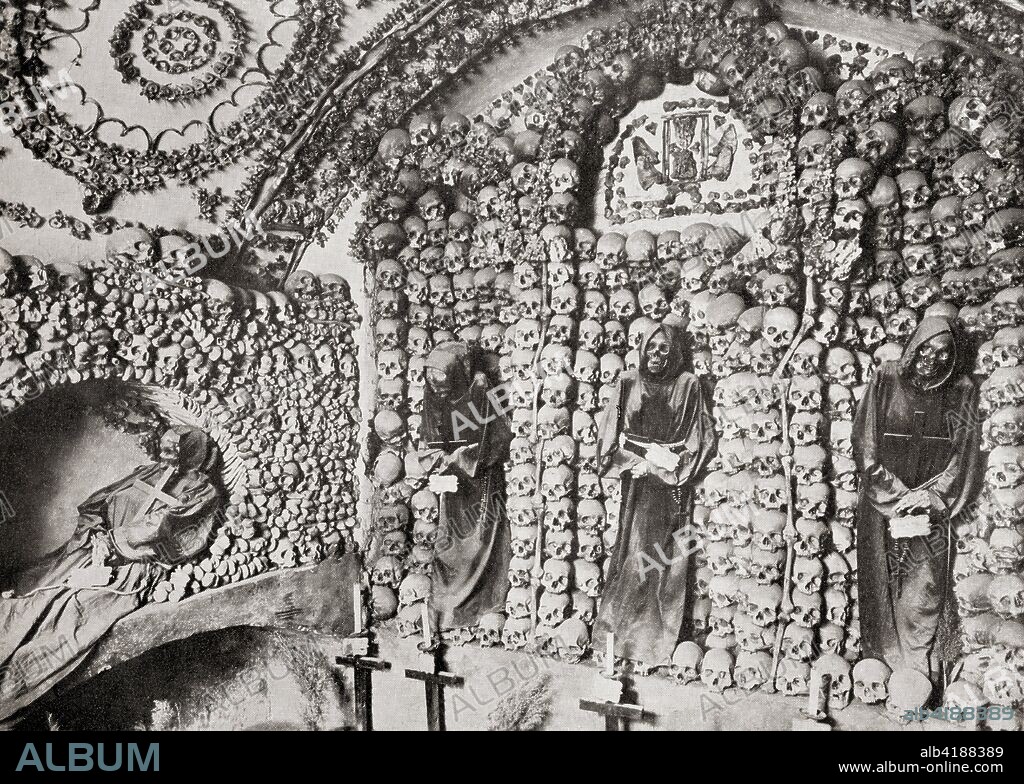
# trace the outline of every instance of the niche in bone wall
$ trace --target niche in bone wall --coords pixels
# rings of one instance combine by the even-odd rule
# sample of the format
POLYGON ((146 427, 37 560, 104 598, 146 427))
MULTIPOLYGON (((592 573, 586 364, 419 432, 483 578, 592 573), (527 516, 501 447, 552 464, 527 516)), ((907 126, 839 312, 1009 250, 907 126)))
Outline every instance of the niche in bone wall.
POLYGON ((97 489, 128 475, 138 466, 149 461, 150 456, 139 435, 130 433, 110 422, 104 415, 105 402, 115 395, 114 384, 93 382, 41 394, 37 398, 4 417, 0 426, 0 472, 5 478, 2 495, 5 543, 3 573, 6 577, 64 544, 72 534, 78 514, 77 507, 97 489))
MULTIPOLYGON (((112 235, 105 258, 83 265, 62 263, 49 266, 32 257, 0 253, 5 326, 0 369, 0 405, 9 423, 44 398, 69 390, 100 386, 115 387, 125 409, 106 413, 130 429, 132 416, 157 422, 157 435, 172 424, 203 430, 216 444, 220 456, 218 477, 224 495, 211 536, 196 560, 166 569, 146 597, 153 601, 177 601, 193 593, 242 580, 270 570, 309 564, 353 548, 355 517, 354 469, 358 412, 358 375, 352 331, 358 323, 345 282, 336 276, 297 273, 288 280, 285 292, 258 292, 234 288, 219 281, 176 273, 184 268, 173 254, 188 244, 173 234, 156 238, 136 228, 112 235)), ((19 480, 17 471, 6 474, 11 484, 19 480)), ((21 526, 40 522, 18 518, 21 526)))
POLYGON ((985 551, 996 524, 1002 562, 980 555, 958 559, 958 580, 969 567, 1003 577, 971 607, 961 603, 967 671, 948 699, 1013 705, 1020 674, 1005 659, 1017 648, 1018 507, 1010 500, 1018 484, 1013 406, 1019 319, 1019 121, 1012 111, 1013 77, 994 62, 935 40, 906 55, 841 46, 846 55, 812 63, 813 49, 755 4, 740 4, 745 15, 691 19, 690 38, 655 10, 561 50, 556 63, 494 102, 480 118, 421 113, 381 135, 370 181, 375 182, 355 250, 372 267, 381 455, 373 469, 377 503, 373 534, 384 549, 370 569, 377 621, 395 620, 400 634, 418 635, 419 605, 428 599, 439 497, 403 473, 421 421, 424 359, 433 345, 453 338, 481 346, 511 385, 513 441, 506 470, 512 551, 506 612, 483 618, 476 629, 448 629, 448 641, 532 649, 576 661, 589 655, 588 629, 601 597, 602 565, 616 544, 617 484, 596 471, 594 417, 617 374, 638 362, 635 346, 646 320, 673 319, 688 331, 696 371, 713 398, 718 449, 698 489, 696 569, 688 635, 663 672, 719 690, 735 686, 805 696, 822 674, 830 675, 829 705, 838 711, 852 699, 887 703, 896 716, 919 699, 920 683, 902 673, 888 686, 889 671, 880 661, 861 660, 855 511, 860 487, 852 447, 854 413, 877 366, 897 359, 917 323, 926 316, 955 317, 981 346, 977 365, 984 404, 1001 418, 985 431, 1008 443, 991 460, 979 518, 972 518, 960 550, 985 551), (653 101, 676 66, 729 103, 754 140, 750 177, 766 208, 735 228, 712 216, 620 232, 587 228, 583 205, 601 197, 586 176, 602 166, 593 153, 616 140, 640 96, 653 101))
MULTIPOLYGON (((433 345, 455 338, 475 343, 491 355, 511 389, 513 438, 507 473, 512 549, 505 617, 489 616, 479 629, 449 629, 450 638, 522 649, 530 645, 577 660, 586 652, 588 631, 600 595, 605 552, 614 546, 619 499, 616 482, 596 474, 597 414, 607 402, 621 370, 636 367, 639 339, 647 326, 668 316, 671 303, 684 323, 698 294, 696 334, 704 332, 708 310, 717 330, 727 329, 746 308, 744 298, 759 296, 761 279, 752 273, 766 253, 731 227, 692 223, 656 236, 645 230, 600 235, 579 224, 581 166, 594 168, 592 135, 606 144, 615 137, 615 118, 630 112, 638 82, 647 95, 659 96, 665 84, 649 64, 628 53, 632 27, 588 33, 585 49, 566 47, 555 64, 495 103, 490 118, 418 115, 382 137, 376 163, 381 186, 370 200, 360 253, 376 265, 374 317, 380 382, 376 424, 398 423, 376 433, 384 445, 373 471, 380 503, 378 532, 383 551, 370 573, 387 618, 397 610, 400 633, 417 634, 418 607, 427 597, 439 498, 417 478, 403 478, 405 452, 415 452, 423 391, 423 360, 433 345), (730 262, 745 247, 739 272, 730 262), (413 542, 394 529, 412 527, 413 542)), ((779 178, 773 168, 793 157, 790 151, 762 137, 763 169, 779 178)), ((777 296, 787 301, 800 293, 793 279, 777 296)), ((709 355, 699 365, 704 375, 713 372, 709 355)), ((797 86, 814 72, 793 78, 797 86)))
POLYGON ((595 214, 604 218, 597 225, 631 223, 642 220, 677 219, 692 215, 746 212, 764 205, 764 198, 758 194, 752 170, 756 159, 754 142, 744 126, 732 113, 728 101, 705 93, 698 86, 669 84, 655 99, 639 101, 634 109, 620 121, 620 131, 614 142, 605 150, 604 163, 599 174, 599 194, 595 214))
POLYGON ((212 633, 204 633, 148 650, 129 662, 105 672, 48 704, 51 722, 64 731, 89 727, 111 731, 140 730, 323 730, 343 726, 346 699, 329 673, 329 663, 315 637, 289 632, 248 627, 235 627, 212 633))

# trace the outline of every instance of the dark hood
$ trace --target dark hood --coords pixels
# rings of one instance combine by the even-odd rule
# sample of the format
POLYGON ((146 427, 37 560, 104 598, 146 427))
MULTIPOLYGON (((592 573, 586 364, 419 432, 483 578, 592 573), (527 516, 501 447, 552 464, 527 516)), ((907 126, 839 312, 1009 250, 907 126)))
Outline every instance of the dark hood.
POLYGON ((969 359, 969 346, 966 337, 954 321, 946 317, 936 316, 923 319, 918 325, 905 347, 899 362, 899 370, 902 377, 910 381, 914 377, 912 365, 917 352, 924 343, 939 335, 948 334, 952 337, 954 355, 950 370, 944 378, 928 387, 926 391, 931 391, 944 387, 951 381, 963 375, 969 359))
POLYGON ((645 381, 660 383, 673 380, 679 376, 685 369, 685 352, 684 339, 681 331, 676 326, 663 324, 653 324, 643 335, 639 348, 640 359, 639 372, 640 378, 645 381), (669 343, 669 354, 666 365, 666 369, 660 374, 654 375, 647 370, 645 356, 649 342, 659 332, 665 335, 669 343))

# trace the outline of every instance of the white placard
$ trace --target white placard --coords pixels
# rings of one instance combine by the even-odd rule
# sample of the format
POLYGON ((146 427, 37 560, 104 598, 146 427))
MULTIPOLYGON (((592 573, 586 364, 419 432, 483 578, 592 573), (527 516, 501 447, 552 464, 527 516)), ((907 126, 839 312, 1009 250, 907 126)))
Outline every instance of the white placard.
POLYGON ((431 475, 428 480, 429 489, 436 494, 453 493, 458 491, 458 480, 456 476, 448 474, 443 475, 431 475))
POLYGON ((890 535, 895 539, 903 539, 923 536, 927 536, 931 529, 931 523, 929 515, 911 515, 907 516, 894 518, 889 521, 890 535))

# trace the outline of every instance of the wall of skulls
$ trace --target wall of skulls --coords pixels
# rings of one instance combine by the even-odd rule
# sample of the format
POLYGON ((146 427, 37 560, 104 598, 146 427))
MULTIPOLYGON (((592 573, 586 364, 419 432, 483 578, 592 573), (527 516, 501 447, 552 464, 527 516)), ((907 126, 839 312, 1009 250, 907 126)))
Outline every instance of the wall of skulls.
POLYGON ((215 439, 223 456, 222 478, 228 497, 208 551, 199 561, 175 567, 154 588, 150 601, 173 601, 270 570, 317 562, 352 547, 355 520, 354 465, 358 426, 357 367, 352 332, 358 322, 345 282, 336 276, 296 273, 285 292, 262 293, 234 288, 215 280, 166 273, 182 267, 173 252, 187 243, 173 234, 157 238, 135 228, 112 234, 105 259, 87 264, 45 264, 33 257, 13 256, 0 249, 0 409, 8 413, 41 395, 74 384, 104 382, 114 385, 127 403, 157 413, 164 423, 183 423, 202 428, 215 439))
MULTIPOLYGON (((731 228, 702 224, 656 236, 647 231, 597 235, 579 224, 586 220, 578 197, 588 152, 615 135, 617 122, 639 98, 657 96, 665 85, 660 74, 677 64, 700 70, 710 44, 719 48, 732 36, 744 36, 766 56, 774 43, 758 26, 735 15, 698 25, 709 34, 704 46, 678 32, 697 23, 683 7, 671 18, 652 19, 670 43, 653 42, 630 25, 589 34, 582 47, 566 47, 556 63, 499 102, 489 118, 418 115, 382 136, 373 175, 382 185, 368 206, 366 224, 356 249, 374 268, 374 331, 380 380, 375 426, 382 449, 373 468, 378 510, 375 520, 381 552, 371 574, 386 618, 398 608, 400 632, 415 634, 419 607, 428 592, 432 537, 437 517, 437 498, 397 470, 417 431, 423 384, 423 359, 433 344, 454 337, 477 342, 495 355, 512 391, 514 440, 507 469, 513 550, 506 618, 488 618, 475 633, 482 643, 518 649, 533 645, 574 658, 585 649, 602 583, 606 552, 614 546, 620 497, 616 481, 596 475, 596 416, 608 398, 620 371, 636 365, 638 340, 647 325, 668 315, 671 305, 680 317, 707 310, 722 336, 761 294, 753 245, 731 228), (645 58, 630 53, 663 47, 645 58), (731 323, 724 314, 741 304, 731 323), (731 263, 742 249, 746 264, 731 263)), ((758 157, 761 186, 771 193, 783 181, 782 166, 794 153, 783 145, 766 141, 758 157)), ((768 92, 810 91, 816 74, 795 60, 793 69, 780 61, 768 92)), ((702 373, 724 372, 723 358, 697 354, 702 373)), ((702 71, 703 84, 728 94, 730 85, 702 71)), ((734 78, 734 99, 743 107, 742 79, 734 78)), ((789 279, 791 298, 799 293, 795 279, 789 279)), ((463 630, 456 638, 472 638, 474 630, 463 630)), ((739 357, 730 357, 730 367, 740 369, 739 357)))
POLYGON ((1017 358, 1020 351, 1019 115, 1012 113, 1016 86, 989 61, 933 41, 908 56, 889 56, 855 79, 835 79, 810 66, 805 46, 756 2, 740 2, 722 15, 680 3, 669 18, 652 11, 560 51, 556 63, 501 100, 489 117, 418 115, 382 136, 371 176, 382 183, 370 201, 356 250, 373 269, 378 383, 376 434, 382 448, 374 468, 376 539, 382 549, 371 571, 379 621, 396 616, 400 633, 417 633, 418 603, 427 598, 438 499, 402 475, 402 460, 416 436, 425 356, 433 344, 452 337, 477 342, 496 355, 513 389, 515 437, 507 470, 514 555, 506 614, 453 634, 453 641, 536 649, 575 660, 586 652, 606 555, 615 545, 619 497, 616 482, 595 473, 595 417, 620 371, 637 363, 636 344, 644 326, 672 312, 692 337, 694 370, 711 386, 720 448, 700 487, 694 639, 678 648, 670 674, 718 689, 734 686, 802 695, 821 672, 832 675, 831 705, 840 709, 852 699, 912 706, 910 688, 875 661, 860 661, 854 513, 858 489, 850 436, 855 409, 876 364, 897 358, 917 322, 931 312, 957 316, 979 341, 989 444, 994 446, 979 516, 963 542, 958 586, 969 667, 950 695, 1017 706, 1021 549, 1015 488, 1021 478, 1017 358), (769 224, 747 236, 715 223, 686 223, 661 233, 594 233, 583 226, 588 152, 607 142, 634 100, 659 94, 659 76, 679 67, 710 93, 729 94, 735 113, 760 135, 758 187, 771 194, 769 224))
MULTIPOLYGON (((861 247, 872 265, 853 275, 848 285, 825 283, 821 292, 827 308, 818 314, 818 328, 834 324, 822 344, 837 340, 844 348, 832 348, 824 354, 824 373, 831 383, 844 383, 842 368, 856 369, 858 383, 865 384, 874 365, 897 358, 918 321, 931 313, 957 317, 980 346, 976 373, 987 391, 993 386, 985 378, 998 366, 1001 373, 1016 374, 1021 308, 1021 184, 1019 83, 981 58, 964 55, 948 44, 933 42, 923 45, 912 58, 892 56, 876 66, 869 79, 848 81, 804 110, 804 134, 798 144, 802 181, 816 180, 816 169, 834 169, 834 197, 829 197, 835 239, 861 247)), ((987 703, 1018 708, 1022 694, 1019 664, 1021 598, 1019 517, 992 500, 1017 484, 1018 437, 998 424, 1014 418, 1002 409, 1012 401, 984 393, 989 469, 981 498, 968 515, 957 565, 957 595, 963 623, 964 666, 960 681, 947 691, 947 703, 978 708, 987 703), (995 575, 969 577, 969 573, 982 569, 995 575), (977 592, 985 584, 984 600, 977 592)), ((839 411, 831 412, 831 430, 833 484, 848 456, 847 428, 839 411)), ((860 688, 874 681, 876 695, 887 674, 876 662, 861 665, 860 688)), ((890 702, 910 704, 915 698, 901 682, 888 691, 890 702)), ((847 491, 834 487, 836 512, 843 509, 847 491)), ((995 728, 1017 727, 1020 716, 990 723, 995 728)), ((832 621, 828 592, 824 608, 832 621)), ((828 406, 835 404, 830 387, 828 406)))

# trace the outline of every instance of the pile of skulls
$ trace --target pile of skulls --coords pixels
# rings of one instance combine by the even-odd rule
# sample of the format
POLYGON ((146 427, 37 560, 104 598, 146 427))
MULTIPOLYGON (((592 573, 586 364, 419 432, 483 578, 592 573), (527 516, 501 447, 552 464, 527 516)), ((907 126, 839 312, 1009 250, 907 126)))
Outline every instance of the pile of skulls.
POLYGON ((955 592, 960 613, 964 654, 962 671, 955 695, 946 699, 961 708, 972 707, 975 711, 986 705, 1018 708, 1012 717, 986 722, 999 729, 1020 728, 1019 708, 1024 697, 1024 582, 1020 576, 1024 553, 1022 492, 1024 487, 1024 400, 1021 390, 1024 377, 1024 319, 1017 304, 1014 315, 1001 323, 983 351, 992 351, 992 362, 978 371, 983 380, 981 390, 982 431, 987 457, 984 491, 978 503, 967 512, 968 524, 960 534, 955 571, 955 592))
MULTIPOLYGON (((616 480, 596 475, 596 418, 613 394, 619 372, 638 365, 638 345, 646 327, 669 316, 672 302, 679 322, 692 318, 708 352, 695 357, 700 373, 724 376, 741 368, 748 349, 755 351, 770 374, 800 319, 785 305, 799 290, 791 274, 799 259, 792 244, 778 249, 771 261, 756 251, 732 228, 703 225, 655 236, 647 231, 601 236, 572 227, 578 210, 579 163, 586 154, 583 134, 606 135, 635 100, 638 85, 657 94, 661 86, 628 50, 646 34, 624 22, 611 31, 592 30, 581 47, 563 47, 554 66, 527 80, 512 112, 493 112, 490 120, 418 115, 382 135, 366 180, 374 186, 355 248, 374 269, 373 315, 378 389, 371 473, 375 488, 374 539, 370 567, 376 618, 396 616, 401 633, 416 634, 420 604, 428 595, 438 502, 421 477, 409 476, 407 456, 416 449, 423 384, 423 358, 437 342, 454 338, 476 343, 495 356, 500 375, 509 383, 513 440, 507 474, 513 554, 506 619, 489 617, 475 635, 483 645, 502 643, 511 649, 533 646, 573 658, 586 633, 601 586, 603 555, 613 547, 620 499, 616 480), (768 328, 773 344, 760 341, 762 311, 745 312, 744 296, 759 299, 766 283, 772 292, 768 328), (739 325, 750 330, 746 343, 727 339, 739 325)), ((748 10, 761 22, 759 3, 739 3, 733 13, 700 24, 716 42, 705 66, 717 72, 727 39, 754 37, 758 28, 741 20, 748 10)), ((671 41, 682 59, 697 42, 682 36, 671 41)), ((455 630, 454 641, 470 640, 474 630, 455 630)), ((777 45, 768 35, 756 41, 763 49, 777 45)))
MULTIPOLYGON (((369 207, 378 217, 363 235, 363 250, 375 263, 372 302, 377 391, 371 478, 375 488, 370 572, 374 617, 383 620, 395 616, 400 635, 419 633, 420 604, 429 599, 434 545, 438 538, 438 497, 428 489, 428 478, 407 471, 419 448, 425 358, 435 345, 454 339, 479 346, 491 359, 495 375, 505 382, 515 436, 506 477, 514 553, 507 621, 500 613, 485 617, 478 628, 446 630, 449 640, 520 648, 556 626, 564 656, 579 658, 586 649, 586 625, 570 615, 570 575, 586 581, 595 597, 600 580, 600 531, 595 547, 576 549, 572 531, 577 453, 569 411, 577 403, 572 348, 582 303, 573 260, 578 246, 593 254, 594 235, 569 228, 576 209, 577 167, 556 148, 541 148, 541 135, 525 121, 521 130, 501 133, 492 125, 452 114, 441 118, 423 113, 383 136, 376 161, 387 188, 369 207), (538 532, 542 519, 546 525, 543 546, 538 532), (538 561, 537 547, 549 558, 538 561)), ((591 418, 584 439, 596 443, 596 429, 591 418)), ((593 617, 593 599, 589 612, 577 601, 578 611, 593 617)))
MULTIPOLYGON (((855 612, 852 591, 853 569, 843 553, 852 553, 852 492, 844 497, 829 469, 825 414, 830 394, 845 402, 845 415, 852 418, 853 400, 848 388, 832 388, 829 372, 835 358, 818 339, 835 340, 819 328, 801 340, 799 308, 801 303, 800 257, 794 247, 781 242, 767 247, 735 238, 729 259, 734 288, 724 290, 709 276, 709 288, 689 295, 689 329, 696 345, 695 366, 713 386, 714 419, 719 438, 717 454, 704 481, 695 519, 701 549, 695 581, 697 596, 691 618, 693 639, 678 646, 670 672, 685 681, 699 679, 710 688, 774 689, 787 694, 807 694, 814 670, 829 672, 835 683, 836 705, 850 692, 850 663, 857 655, 855 612), (791 580, 786 579, 787 544, 793 543, 791 580), (780 642, 782 658, 775 663, 772 652, 780 642), (833 494, 840 495, 833 513, 833 494)), ((726 230, 705 228, 705 245, 726 230)), ((856 476, 848 460, 843 465, 843 483, 856 476)), ((714 264, 716 252, 703 254, 714 264)), ((684 263, 684 281, 692 259, 684 263)))
MULTIPOLYGON (((1018 708, 1021 695, 1018 652, 1022 642, 1015 601, 1019 599, 1021 540, 1012 499, 1018 473, 1014 392, 1024 276, 1020 264, 1024 212, 1019 209, 1021 173, 1020 122, 1003 76, 982 61, 958 54, 947 42, 927 42, 911 60, 898 56, 881 61, 867 79, 847 81, 836 92, 807 102, 802 120, 840 140, 844 158, 835 168, 834 240, 857 239, 874 268, 856 271, 851 281, 825 281, 820 288, 825 307, 818 315, 818 329, 829 331, 826 373, 831 383, 828 402, 835 515, 843 513, 840 491, 855 499, 856 477, 838 469, 837 460, 848 464, 848 402, 840 413, 831 389, 868 381, 875 365, 898 359, 918 322, 930 314, 956 317, 980 344, 976 372, 984 381, 982 395, 989 464, 985 492, 961 537, 956 569, 958 605, 963 619, 965 655, 961 680, 946 691, 947 706, 977 710, 987 704, 1018 708)), ((887 701, 893 710, 917 706, 925 686, 900 672, 891 675, 882 663, 866 659, 854 669, 854 690, 864 702, 887 701)), ((986 720, 991 727, 1008 728, 1019 725, 1019 713, 986 720)), ((852 386, 852 400, 859 399, 859 387, 852 386)))
POLYGON ((104 261, 80 265, 65 263, 46 265, 32 257, 0 253, 0 301, 5 327, 0 345, 0 407, 6 412, 26 404, 42 393, 71 384, 104 381, 157 412, 166 423, 187 423, 204 429, 217 441, 223 460, 221 474, 229 495, 215 539, 203 560, 174 568, 155 589, 154 600, 177 600, 200 590, 243 579, 273 568, 316 562, 350 544, 354 519, 353 479, 357 372, 351 335, 357 321, 345 282, 335 276, 311 277, 288 294, 241 291, 216 280, 193 277, 159 278, 150 271, 183 268, 175 254, 188 244, 175 234, 156 238, 136 228, 112 234, 104 261))

